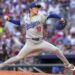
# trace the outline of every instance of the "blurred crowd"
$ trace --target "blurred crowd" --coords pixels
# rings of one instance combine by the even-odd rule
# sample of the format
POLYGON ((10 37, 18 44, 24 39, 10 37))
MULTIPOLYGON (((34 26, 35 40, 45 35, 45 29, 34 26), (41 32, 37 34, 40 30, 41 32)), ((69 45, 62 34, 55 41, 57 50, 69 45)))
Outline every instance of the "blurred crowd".
MULTIPOLYGON (((67 21, 67 25, 64 30, 55 30, 54 25, 55 25, 57 20, 52 18, 47 20, 45 26, 44 24, 45 28, 44 35, 44 39, 53 44, 59 48, 61 49, 64 54, 75 54, 75 0, 34 0, 35 1, 41 5, 42 7, 39 12, 40 13, 47 14, 51 13, 55 13, 60 15, 66 19, 67 21)), ((23 15, 23 14, 28 12, 28 4, 33 1, 33 0, 0 0, 0 60, 4 61, 5 60, 17 54, 23 46, 25 43, 25 32, 22 31, 21 27, 14 24, 8 21, 4 21, 3 16, 7 15, 16 20, 20 20, 23 15)))

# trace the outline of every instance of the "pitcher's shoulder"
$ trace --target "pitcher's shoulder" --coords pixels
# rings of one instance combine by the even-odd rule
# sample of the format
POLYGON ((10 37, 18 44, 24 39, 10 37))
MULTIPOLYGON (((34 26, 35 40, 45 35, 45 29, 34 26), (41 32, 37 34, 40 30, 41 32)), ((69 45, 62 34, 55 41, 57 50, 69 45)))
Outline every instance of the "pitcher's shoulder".
POLYGON ((43 13, 39 13, 37 14, 41 17, 47 18, 48 15, 43 13))
POLYGON ((44 16, 44 14, 40 13, 38 13, 38 16, 44 16))
POLYGON ((38 14, 41 19, 41 21, 45 21, 47 18, 47 16, 45 14, 41 13, 38 14))
POLYGON ((26 14, 25 12, 22 17, 25 18, 29 17, 28 16, 27 12, 26 14))

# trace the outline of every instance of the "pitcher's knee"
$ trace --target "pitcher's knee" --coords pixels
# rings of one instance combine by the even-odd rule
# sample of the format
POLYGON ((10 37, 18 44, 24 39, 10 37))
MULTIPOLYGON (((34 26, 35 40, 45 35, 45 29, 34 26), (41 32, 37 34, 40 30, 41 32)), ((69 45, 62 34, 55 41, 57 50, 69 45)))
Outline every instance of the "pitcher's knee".
POLYGON ((16 57, 18 60, 23 59, 23 56, 17 55, 16 57))
POLYGON ((53 51, 54 54, 59 53, 57 52, 61 52, 59 48, 55 48, 53 51))

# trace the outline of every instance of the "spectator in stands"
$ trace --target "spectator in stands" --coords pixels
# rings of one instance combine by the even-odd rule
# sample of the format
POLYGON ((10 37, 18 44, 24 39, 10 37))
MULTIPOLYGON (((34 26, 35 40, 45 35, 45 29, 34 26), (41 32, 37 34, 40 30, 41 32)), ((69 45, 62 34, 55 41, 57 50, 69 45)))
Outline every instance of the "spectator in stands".
POLYGON ((19 50, 16 50, 19 48, 16 48, 15 44, 12 44, 10 52, 10 57, 17 55, 17 54, 19 50))
POLYGON ((71 54, 75 54, 75 42, 73 42, 71 46, 72 46, 71 49, 71 54))
POLYGON ((0 19, 0 34, 3 34, 4 31, 2 21, 0 19))
POLYGON ((9 57, 8 53, 7 52, 6 45, 7 44, 3 43, 0 45, 0 62, 2 62, 8 59, 9 57))
POLYGON ((58 0, 53 0, 50 2, 52 2, 49 6, 49 13, 53 13, 60 14, 60 2, 59 4, 58 0))
POLYGON ((71 49, 71 44, 70 40, 66 39, 64 39, 63 42, 63 49, 64 47, 63 52, 65 54, 71 54, 72 50, 71 49))
POLYGON ((69 36, 68 37, 68 38, 71 42, 71 44, 75 42, 75 27, 71 27, 69 36))
POLYGON ((55 44, 57 39, 63 37, 63 32, 59 30, 55 30, 54 34, 51 39, 51 41, 54 45, 55 44))
POLYGON ((52 73, 55 74, 61 74, 62 72, 62 70, 58 67, 52 67, 52 73))

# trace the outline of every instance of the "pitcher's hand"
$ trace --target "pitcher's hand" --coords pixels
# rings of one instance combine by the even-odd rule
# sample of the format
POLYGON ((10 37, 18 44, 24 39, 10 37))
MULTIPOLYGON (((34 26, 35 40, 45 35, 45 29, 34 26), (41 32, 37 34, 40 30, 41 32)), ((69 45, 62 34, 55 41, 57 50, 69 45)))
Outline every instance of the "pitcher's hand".
POLYGON ((4 20, 9 21, 10 17, 6 15, 4 16, 4 20))

